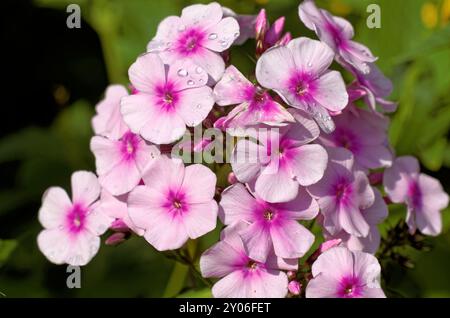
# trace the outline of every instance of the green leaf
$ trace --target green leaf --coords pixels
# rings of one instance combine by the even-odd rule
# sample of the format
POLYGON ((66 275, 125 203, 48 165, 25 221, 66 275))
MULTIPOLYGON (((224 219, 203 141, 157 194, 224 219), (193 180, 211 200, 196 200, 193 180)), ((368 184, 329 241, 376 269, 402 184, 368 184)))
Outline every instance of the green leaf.
POLYGON ((446 149, 447 147, 447 142, 446 138, 440 138, 434 143, 429 147, 428 147, 421 152, 420 155, 421 162, 430 170, 434 171, 438 171, 441 167, 443 163, 446 149))
POLYGON ((0 239, 0 267, 4 265, 13 251, 14 251, 17 246, 17 241, 13 240, 4 240, 0 239))
POLYGON ((60 147, 54 147, 58 145, 57 139, 47 130, 35 127, 30 127, 23 130, 4 137, 0 141, 0 163, 11 161, 21 160, 35 157, 48 158, 54 158, 60 155, 60 147))

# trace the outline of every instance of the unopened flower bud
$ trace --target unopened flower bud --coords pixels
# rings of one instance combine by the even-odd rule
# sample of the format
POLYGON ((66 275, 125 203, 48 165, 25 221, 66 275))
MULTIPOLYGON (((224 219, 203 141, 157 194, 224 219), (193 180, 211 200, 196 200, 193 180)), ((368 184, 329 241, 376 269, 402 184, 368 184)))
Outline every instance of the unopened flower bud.
POLYGON ((292 36, 290 32, 288 32, 284 34, 278 42, 279 45, 286 45, 292 40, 292 36))
POLYGON ((274 22, 265 35, 264 41, 265 41, 267 47, 270 47, 276 44, 280 38, 281 38, 284 26, 285 21, 285 17, 280 17, 274 22))
POLYGON ((265 9, 261 9, 261 10, 257 16, 255 24, 255 32, 256 36, 255 37, 257 42, 260 41, 264 41, 264 37, 267 30, 267 20, 266 13, 265 9))
POLYGON ((115 246, 120 244, 126 240, 127 236, 127 234, 122 232, 117 232, 115 233, 114 233, 106 239, 105 243, 106 245, 115 246))
POLYGON ((232 172, 231 171, 228 175, 227 180, 229 184, 234 184, 238 182, 238 181, 234 173, 232 172))
POLYGON ((291 293, 293 295, 299 295, 301 292, 301 285, 298 281, 292 280, 294 281, 289 282, 288 287, 289 293, 291 293))

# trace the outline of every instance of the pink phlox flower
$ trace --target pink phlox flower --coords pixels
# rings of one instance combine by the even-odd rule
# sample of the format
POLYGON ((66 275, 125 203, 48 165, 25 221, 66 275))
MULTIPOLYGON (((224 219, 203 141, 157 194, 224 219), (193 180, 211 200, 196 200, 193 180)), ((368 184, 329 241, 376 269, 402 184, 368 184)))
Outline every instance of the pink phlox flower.
POLYGON ((377 112, 377 105, 381 106, 381 111, 389 113, 393 112, 397 109, 398 103, 390 101, 386 99, 392 92, 393 87, 390 78, 389 80, 373 62, 369 66, 369 73, 365 74, 360 73, 352 67, 347 68, 354 74, 356 79, 348 88, 348 92, 351 97, 350 100, 356 100, 362 98, 372 111, 377 112))
POLYGON ((104 98, 96 106, 96 114, 92 120, 92 126, 95 133, 97 135, 103 136, 113 140, 119 140, 129 129, 123 120, 120 110, 120 101, 122 97, 129 95, 127 89, 121 85, 110 85, 106 90, 104 98))
POLYGON ((255 193, 250 192, 243 184, 237 183, 224 190, 221 197, 219 215, 222 221, 226 226, 242 220, 250 225, 240 233, 247 255, 254 260, 265 262, 270 253, 275 253, 276 256, 283 258, 300 258, 309 250, 314 241, 314 235, 302 225, 298 223, 298 220, 310 220, 315 218, 319 210, 317 203, 303 188, 300 189, 296 198, 290 202, 282 203, 269 203, 263 200, 255 193))
POLYGON ((200 266, 201 272, 204 277, 213 277, 222 278, 212 286, 212 293, 214 297, 235 298, 281 298, 286 296, 288 291, 288 279, 286 273, 281 270, 297 270, 298 264, 297 259, 286 260, 270 255, 265 262, 258 262, 252 259, 246 254, 245 249, 239 234, 243 230, 249 225, 243 222, 239 222, 225 228, 221 234, 221 240, 203 253, 200 259, 200 266))
POLYGON ((317 8, 313 0, 304 0, 299 7, 299 17, 308 29, 315 31, 320 40, 326 44, 335 52, 337 61, 343 64, 349 64, 362 73, 369 73, 370 69, 368 63, 372 63, 377 60, 366 46, 351 40, 354 36, 354 30, 352 25, 345 19, 331 15, 328 11, 317 8))
POLYGON ((219 106, 237 105, 225 118, 221 123, 220 128, 224 129, 229 128, 242 128, 263 123, 270 125, 276 125, 287 122, 293 122, 294 120, 291 114, 282 106, 273 100, 269 93, 264 89, 252 83, 242 75, 237 68, 233 66, 229 66, 226 70, 224 75, 214 88, 214 95, 216 102, 219 106))
POLYGON ((320 143, 326 146, 346 148, 351 151, 357 164, 365 169, 372 169, 390 166, 392 163, 392 153, 388 142, 387 131, 389 121, 387 117, 377 115, 372 112, 352 106, 348 106, 342 114, 334 117, 336 128, 331 134, 322 134, 319 138, 320 143))
POLYGON ((95 157, 96 169, 101 186, 114 195, 121 195, 127 193, 139 184, 146 166, 160 154, 159 149, 155 146, 148 143, 138 135, 128 131, 118 140, 115 140, 100 136, 94 136, 91 140, 90 147, 95 157))
POLYGON ((317 182, 322 178, 327 165, 327 153, 321 145, 307 143, 316 139, 320 132, 318 127, 312 119, 308 118, 308 115, 300 111, 290 110, 297 122, 290 125, 278 128, 271 127, 267 130, 259 128, 254 138, 245 138, 238 141, 230 159, 233 171, 240 182, 247 183, 254 182, 255 190, 259 197, 268 202, 274 203, 291 201, 298 196, 299 186, 308 186, 317 182))
POLYGON ((262 86, 274 90, 285 102, 293 107, 304 110, 312 115, 324 132, 329 133, 334 130, 334 123, 330 116, 330 112, 336 113, 342 111, 348 103, 348 96, 343 78, 339 72, 328 70, 333 60, 334 53, 327 45, 319 41, 301 37, 290 41, 286 46, 277 46, 268 50, 259 58, 256 68, 256 78, 262 86))
POLYGON ((181 60, 189 60, 201 67, 210 75, 214 82, 218 81, 224 72, 225 64, 219 53, 227 50, 240 35, 239 25, 235 18, 231 17, 227 17, 223 18, 223 9, 218 3, 214 2, 206 5, 197 4, 186 7, 182 11, 181 17, 175 16, 170 16, 166 18, 159 24, 156 35, 149 43, 146 51, 159 53, 164 63, 170 65, 176 61, 181 60))
POLYGON ((98 198, 100 194, 100 186, 96 177, 93 173, 85 171, 78 171, 72 174, 71 182, 72 188, 72 199, 70 199, 65 190, 59 187, 51 187, 43 195, 41 207, 39 211, 39 220, 44 228, 39 234, 37 240, 38 246, 40 250, 47 258, 51 262, 57 264, 69 264, 75 266, 82 266, 87 264, 98 251, 100 244, 100 237, 109 227, 113 219, 98 209, 98 198))
POLYGON ((411 156, 397 157, 391 167, 385 170, 383 178, 384 189, 392 202, 397 203, 405 203, 407 206, 407 213, 406 220, 411 234, 415 233, 417 228, 422 234, 435 236, 442 232, 442 218, 440 212, 448 206, 449 200, 449 196, 444 191, 440 182, 436 179, 420 172, 420 168, 418 160, 411 156))
POLYGON ((158 144, 168 144, 174 142, 183 136, 186 130, 186 126, 193 127, 201 123, 207 116, 214 104, 214 100, 211 88, 205 85, 207 80, 207 75, 204 69, 187 60, 181 61, 175 61, 169 65, 165 65, 159 56, 153 53, 148 53, 139 57, 129 70, 129 77, 132 84, 138 89, 139 93, 121 98, 121 110, 124 120, 128 125, 133 133, 141 135, 145 140, 158 144))
POLYGON ((344 247, 335 247, 325 252, 319 256, 312 266, 312 273, 313 277, 306 287, 306 298, 385 298, 385 295, 380 285, 380 275, 381 269, 378 261, 373 255, 358 251, 351 251, 344 247))
POLYGON ((379 247, 381 238, 377 225, 381 223, 388 215, 388 209, 386 203, 385 203, 379 190, 372 188, 375 195, 375 201, 369 208, 361 210, 362 215, 369 226, 370 227, 368 235, 364 237, 352 235, 343 230, 333 236, 324 229, 323 235, 327 239, 339 239, 343 245, 353 251, 361 251, 372 254, 375 254, 379 247))
POLYGON ((216 227, 216 223, 218 206, 214 198, 216 183, 216 175, 208 168, 199 164, 195 164, 185 167, 182 161, 176 158, 171 159, 163 155, 156 159, 148 168, 143 176, 145 185, 138 186, 128 195, 128 211, 131 219, 134 224, 145 231, 144 238, 159 251, 178 249, 190 238, 195 239, 211 231, 216 227))
POLYGON ((317 199, 322 214, 324 218, 323 222, 323 226, 332 236, 338 233, 342 230, 352 235, 360 237, 366 237, 369 233, 370 227, 363 215, 362 210, 366 209, 373 205, 375 200, 375 195, 364 172, 354 169, 354 161, 352 153, 344 148, 327 148, 329 159, 328 165, 323 177, 320 181, 306 188, 312 196, 317 199))

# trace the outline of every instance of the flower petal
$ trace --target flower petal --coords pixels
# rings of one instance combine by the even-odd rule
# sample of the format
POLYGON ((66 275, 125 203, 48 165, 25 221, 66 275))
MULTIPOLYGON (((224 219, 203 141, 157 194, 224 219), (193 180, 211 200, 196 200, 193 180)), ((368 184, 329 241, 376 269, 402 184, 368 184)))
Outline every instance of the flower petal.
POLYGON ((187 89, 183 91, 179 92, 180 96, 179 107, 178 105, 177 113, 183 120, 187 126, 192 127, 199 125, 207 116, 211 110, 214 104, 214 100, 211 88, 205 86, 191 89, 187 89))
POLYGON ((230 105, 239 104, 247 100, 245 94, 246 90, 253 86, 251 82, 247 79, 244 76, 237 68, 232 65, 230 65, 225 71, 223 76, 218 83, 214 86, 214 97, 217 104, 221 106, 225 106, 230 105))
POLYGON ((313 98, 321 105, 330 111, 336 112, 340 111, 346 107, 348 103, 348 96, 344 81, 341 74, 337 71, 328 71, 315 81, 316 89, 314 92, 313 98))
POLYGON ((73 173, 71 178, 72 194, 72 201, 75 203, 82 203, 88 206, 92 203, 99 198, 100 192, 100 186, 96 176, 92 172, 84 171, 78 171, 73 173))
POLYGON ((304 72, 311 72, 314 76, 318 76, 326 71, 329 67, 333 61, 334 56, 334 52, 325 44, 319 41, 310 39, 305 37, 302 37, 291 40, 287 46, 291 50, 295 64, 297 68, 304 72))
POLYGON ((121 195, 127 193, 137 186, 141 179, 141 173, 137 167, 135 161, 129 161, 123 160, 108 172, 100 175, 99 177, 99 181, 102 187, 109 191, 112 195, 121 195))
POLYGON ((185 26, 198 25, 205 29, 206 29, 217 24, 221 21, 223 15, 222 8, 219 4, 214 2, 207 5, 200 4, 196 4, 185 7, 182 11, 181 18, 182 21, 185 26))
POLYGON ((283 258, 299 258, 305 255, 305 254, 311 247, 315 239, 313 234, 303 226, 296 221, 290 220, 286 220, 279 224, 271 226, 270 231, 275 252, 276 255, 283 258))
POLYGON ((267 202, 275 203, 280 202, 286 202, 294 199, 298 193, 299 184, 293 177, 290 172, 286 167, 273 168, 267 165, 262 171, 256 180, 255 189, 258 195, 267 202))
POLYGON ((205 251, 202 255, 199 263, 201 272, 203 277, 222 277, 228 275, 236 269, 236 264, 240 264, 242 257, 241 252, 235 249, 229 244, 225 241, 220 241, 214 245, 210 248, 205 251))
POLYGON ((304 186, 308 186, 313 184, 319 181, 323 176, 326 169, 328 160, 328 156, 326 150, 322 146, 313 144, 305 145, 294 149, 296 154, 292 159, 292 162, 290 163, 292 171, 300 185, 304 186))
POLYGON ((185 170, 183 162, 179 159, 173 158, 169 158, 166 156, 160 156, 149 165, 142 178, 147 186, 161 193, 165 193, 169 188, 179 189, 181 187, 185 174, 185 170))
POLYGON ((153 94, 155 86, 162 83, 165 83, 166 80, 164 64, 160 57, 154 53, 148 53, 137 58, 137 60, 133 63, 129 69, 128 73, 130 81, 132 84, 138 91, 150 94, 153 94))
POLYGON ((247 255, 253 260, 261 262, 265 262, 267 257, 272 249, 272 242, 270 236, 269 228, 264 224, 260 222, 254 222, 246 229, 240 233, 247 255))
POLYGON ((235 18, 230 17, 226 17, 217 24, 207 29, 207 34, 208 34, 206 42, 202 45, 207 48, 213 51, 218 52, 222 52, 229 48, 233 43, 235 39, 239 37, 239 25, 235 18), (217 36, 210 36, 214 34, 217 36))
POLYGON ((238 180, 242 182, 249 182, 256 178, 261 168, 260 158, 260 154, 264 149, 264 148, 252 141, 242 139, 238 141, 230 159, 233 172, 234 172, 238 180))
POLYGON ((96 170, 99 175, 105 174, 110 171, 122 161, 123 157, 120 151, 120 142, 112 140, 103 137, 97 136, 93 136, 90 143, 90 148, 93 153, 95 157, 96 170))
POLYGON ((55 228, 61 225, 65 220, 66 212, 72 207, 72 203, 65 190, 59 187, 52 187, 46 190, 42 198, 42 205, 39 211, 38 217, 41 224, 46 228, 50 229, 55 228))
POLYGON ((226 225, 231 224, 240 220, 249 221, 253 219, 253 212, 254 206, 256 202, 255 198, 252 196, 244 185, 240 183, 237 183, 225 189, 222 193, 220 203, 221 210, 218 212, 222 222, 226 225))
POLYGON ((285 84, 288 80, 292 72, 295 68, 294 60, 290 49, 284 46, 279 46, 267 50, 258 60, 256 67, 256 78, 261 85, 267 88, 285 90, 285 84))
POLYGON ((216 227, 218 210, 218 206, 215 200, 210 200, 209 202, 201 203, 189 204, 189 211, 183 214, 182 216, 185 229, 186 232, 191 239, 195 239, 211 231, 216 227))

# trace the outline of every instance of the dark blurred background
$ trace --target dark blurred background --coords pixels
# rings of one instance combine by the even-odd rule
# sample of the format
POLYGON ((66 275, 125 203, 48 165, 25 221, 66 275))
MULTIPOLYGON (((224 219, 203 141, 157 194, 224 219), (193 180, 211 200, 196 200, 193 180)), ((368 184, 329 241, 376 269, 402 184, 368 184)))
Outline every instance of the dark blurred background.
MULTIPOLYGON (((66 267, 50 264, 37 249, 36 237, 41 228, 36 219, 42 193, 50 186, 59 185, 68 189, 71 172, 82 169, 94 170, 94 160, 89 151, 89 140, 92 135, 90 122, 95 106, 109 83, 127 84, 127 69, 155 33, 158 22, 168 15, 179 15, 182 8, 194 2, 178 0, 163 1, 145 0, 46 0, 26 1, 2 0, 0 13, 3 71, 0 155, 0 297, 84 297, 97 296, 150 297, 171 296, 184 292, 183 284, 198 290, 186 296, 209 296, 208 292, 191 273, 178 276, 187 269, 178 266, 174 268, 174 260, 154 251, 143 239, 133 238, 118 247, 102 246, 98 255, 82 271, 82 289, 66 288, 66 267), (66 25, 67 7, 72 2, 81 7, 81 29, 69 29, 66 25)), ((450 146, 449 142, 450 112, 450 0, 317 0, 318 5, 349 20, 354 24, 357 40, 367 45, 379 59, 378 64, 393 81, 395 88, 392 98, 400 103, 398 111, 391 117, 390 140, 398 155, 411 154, 418 157, 425 172, 438 178, 449 193, 450 146), (367 6, 371 3, 380 4, 382 25, 380 29, 370 29, 366 26, 367 6)), ((387 261, 387 294, 396 297, 450 297, 450 218, 448 209, 443 212, 444 230, 440 237, 425 240, 431 251, 418 251, 408 246, 399 248, 408 261, 387 261)), ((286 28, 296 36, 315 36, 303 27, 297 16, 298 0, 224 0, 219 2, 239 13, 255 14, 264 6, 272 22, 279 16, 286 16, 286 28)), ((255 43, 251 42, 233 51, 233 63, 245 71, 254 67, 246 55, 251 54, 255 43)), ((391 209, 390 217, 380 228, 384 234, 405 216, 404 208, 396 206, 391 209)), ((212 244, 219 234, 218 229, 201 240, 200 250, 212 244)))

